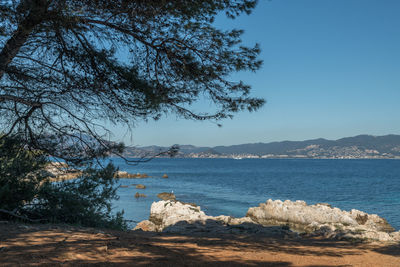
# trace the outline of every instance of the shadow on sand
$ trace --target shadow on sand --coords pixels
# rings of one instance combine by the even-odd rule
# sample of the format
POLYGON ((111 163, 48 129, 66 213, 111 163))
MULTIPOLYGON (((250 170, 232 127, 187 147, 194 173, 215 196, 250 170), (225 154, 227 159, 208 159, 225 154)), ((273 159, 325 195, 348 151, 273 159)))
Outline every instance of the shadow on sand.
MULTIPOLYGON (((368 252, 378 253, 381 257, 399 257, 400 244, 393 244, 385 246, 378 246, 366 243, 354 243, 342 241, 315 239, 285 239, 281 237, 264 234, 268 232, 275 233, 276 229, 262 229, 259 233, 247 234, 233 234, 205 232, 194 232, 190 234, 135 232, 124 232, 54 225, 40 225, 0 224, 0 266, 27 266, 31 265, 52 266, 180 266, 295 266, 299 265, 306 266, 305 262, 314 262, 310 266, 350 266, 345 264, 348 260, 341 264, 340 259, 357 256, 363 257, 368 252), (337 260, 332 265, 326 263, 333 259, 337 260)), ((182 228, 191 226, 177 225, 182 228)))

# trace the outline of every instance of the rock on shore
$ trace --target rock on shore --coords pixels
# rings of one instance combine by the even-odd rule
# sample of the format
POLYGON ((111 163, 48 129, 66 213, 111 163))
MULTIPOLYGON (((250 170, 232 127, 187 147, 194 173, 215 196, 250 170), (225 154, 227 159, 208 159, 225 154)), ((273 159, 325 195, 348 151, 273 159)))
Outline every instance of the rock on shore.
POLYGON ((222 215, 213 217, 205 214, 199 206, 172 200, 154 202, 151 207, 149 220, 141 221, 134 230, 182 233, 210 233, 261 234, 288 237, 303 236, 323 236, 327 238, 346 239, 363 239, 383 241, 400 241, 400 231, 396 232, 384 219, 374 214, 368 214, 358 210, 344 211, 326 204, 307 205, 304 201, 284 201, 270 199, 256 207, 249 208, 245 217, 237 218, 222 215))
POLYGON ((166 192, 164 192, 157 194, 157 197, 161 199, 166 201, 167 200, 176 200, 176 198, 175 194, 166 192))
POLYGON ((133 196, 136 198, 145 197, 147 196, 144 194, 142 194, 138 192, 135 192, 137 193, 133 196))
MULTIPOLYGON (((77 169, 72 168, 67 164, 63 162, 49 162, 41 172, 41 175, 49 177, 51 181, 57 181, 75 179, 81 176, 83 172, 77 169)), ((123 171, 118 171, 114 173, 114 178, 137 178, 135 179, 144 178, 148 178, 151 177, 144 173, 138 173, 134 174, 123 171)))
POLYGON ((135 179, 144 178, 149 178, 149 176, 147 174, 143 173, 137 173, 135 174, 129 173, 125 171, 117 171, 114 175, 115 178, 137 178, 135 179))
POLYGON ((49 177, 49 180, 52 182, 66 180, 75 179, 82 175, 82 171, 72 168, 67 164, 63 162, 49 162, 45 167, 44 169, 40 171, 41 175, 49 177))
POLYGON ((138 184, 134 187, 136 187, 136 189, 145 189, 146 187, 146 186, 142 184, 138 184))
POLYGON ((208 233, 229 234, 262 233, 263 235, 284 237, 290 235, 295 236, 297 234, 279 226, 265 227, 255 223, 249 217, 237 218, 222 215, 214 217, 206 215, 201 209, 200 207, 190 203, 185 203, 178 201, 168 200, 166 201, 159 201, 152 204, 149 220, 142 221, 136 226, 134 230, 153 231, 186 234, 203 234, 208 233))
POLYGON ((394 232, 394 228, 384 219, 375 214, 368 214, 358 210, 352 209, 350 212, 341 210, 326 204, 307 205, 304 201, 289 201, 274 200, 268 199, 266 203, 262 203, 257 207, 249 208, 246 217, 250 217, 253 221, 262 225, 286 225, 291 229, 313 235, 323 235, 327 237, 334 237, 372 239, 384 241, 393 241, 400 240, 400 232, 394 232))

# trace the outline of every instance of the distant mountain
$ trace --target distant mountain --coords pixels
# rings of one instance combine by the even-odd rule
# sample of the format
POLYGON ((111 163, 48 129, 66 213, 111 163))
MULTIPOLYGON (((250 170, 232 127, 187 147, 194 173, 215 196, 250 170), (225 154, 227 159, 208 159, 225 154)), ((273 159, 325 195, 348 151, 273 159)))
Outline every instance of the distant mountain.
POLYGON ((304 148, 304 147, 312 145, 326 145, 336 141, 331 141, 324 139, 314 139, 316 140, 296 141, 288 141, 265 143, 261 143, 247 144, 227 146, 218 146, 214 148, 217 151, 227 154, 235 154, 248 153, 257 155, 272 154, 282 154, 287 153, 287 151, 304 148))
MULTIPOLYGON (((205 157, 218 158, 216 157, 229 158, 245 157, 252 158, 256 157, 271 158, 400 158, 400 135, 370 136, 372 135, 360 135, 353 137, 348 137, 335 140, 318 139, 302 141, 288 141, 265 143, 256 143, 227 146, 205 147, 198 147, 191 145, 181 145, 177 157, 205 157)), ((151 146, 145 147, 129 147, 126 151, 126 156, 136 157, 150 156, 169 149, 167 147, 151 146)))
POLYGON ((198 153, 204 152, 211 149, 209 148, 211 147, 198 147, 191 145, 180 145, 180 152, 185 153, 183 154, 198 153))

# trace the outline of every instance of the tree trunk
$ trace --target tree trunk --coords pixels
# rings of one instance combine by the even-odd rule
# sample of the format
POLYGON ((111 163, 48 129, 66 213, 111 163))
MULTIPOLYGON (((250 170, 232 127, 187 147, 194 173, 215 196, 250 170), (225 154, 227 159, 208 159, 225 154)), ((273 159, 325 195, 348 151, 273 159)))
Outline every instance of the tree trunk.
POLYGON ((12 61, 26 41, 32 31, 39 23, 43 21, 48 5, 47 0, 35 0, 33 1, 24 1, 20 5, 26 6, 26 10, 30 11, 23 21, 19 24, 17 29, 6 43, 0 53, 0 81, 4 74, 7 67, 12 61))

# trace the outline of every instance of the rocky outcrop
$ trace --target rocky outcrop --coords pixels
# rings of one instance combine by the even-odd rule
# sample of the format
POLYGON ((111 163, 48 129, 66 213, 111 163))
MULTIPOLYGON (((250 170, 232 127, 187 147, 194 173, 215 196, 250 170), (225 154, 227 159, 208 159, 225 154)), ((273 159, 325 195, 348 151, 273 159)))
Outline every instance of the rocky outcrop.
POLYGON ((142 184, 138 184, 134 187, 136 187, 136 189, 145 189, 146 187, 146 186, 142 184))
POLYGON ((249 217, 237 218, 226 216, 217 216, 215 217, 206 215, 201 209, 200 207, 189 203, 185 203, 178 201, 173 201, 169 200, 165 201, 154 202, 151 207, 150 218, 139 223, 134 230, 165 232, 187 234, 203 234, 207 233, 230 234, 257 233, 262 233, 263 235, 284 237, 285 236, 293 236, 298 234, 292 232, 285 228, 273 226, 274 227, 264 227, 255 223, 249 217))
POLYGON ((327 238, 346 239, 365 239, 383 241, 400 241, 400 232, 393 232, 394 230, 384 219, 374 214, 368 214, 359 210, 344 211, 326 204, 307 205, 304 201, 292 201, 268 200, 257 207, 249 208, 245 217, 237 218, 222 215, 214 217, 206 215, 199 206, 172 200, 155 202, 151 205, 150 219, 137 224, 135 230, 182 233, 224 233, 247 234, 258 234, 288 237, 305 236, 322 236, 327 238))
POLYGON ((82 171, 72 168, 67 164, 63 162, 49 162, 45 167, 44 169, 40 171, 40 175, 48 177, 51 182, 75 179, 82 175, 82 171))
MULTIPOLYGON (((57 181, 75 179, 81 176, 83 173, 82 171, 72 168, 65 163, 61 162, 51 162, 41 171, 40 175, 44 176, 48 176, 50 179, 50 181, 57 181)), ((125 171, 118 171, 114 173, 114 178, 133 178, 137 179, 142 178, 148 178, 149 176, 148 175, 144 173, 140 173, 132 174, 125 171)))
POLYGON ((154 223, 148 220, 144 220, 144 221, 139 222, 135 228, 133 229, 135 230, 148 231, 153 232, 157 232, 158 228, 154 223))
POLYGON ((341 236, 345 237, 377 239, 385 241, 389 241, 396 239, 397 234, 391 234, 394 230, 386 220, 375 214, 368 214, 358 210, 344 211, 326 204, 307 205, 304 201, 297 201, 293 202, 289 200, 284 201, 278 200, 274 201, 270 199, 265 203, 261 203, 259 207, 249 208, 246 216, 251 218, 254 221, 262 225, 286 225, 293 230, 310 234, 322 234, 326 236, 341 236))
POLYGON ((181 202, 168 200, 166 201, 160 201, 153 203, 151 207, 150 216, 149 220, 154 223, 157 227, 157 231, 162 231, 166 228, 170 226, 175 224, 180 221, 186 221, 191 222, 200 220, 204 220, 207 217, 203 211, 201 211, 199 207, 194 207, 190 205, 182 204, 181 202))
POLYGON ((174 193, 163 192, 158 194, 157 193, 157 197, 163 200, 176 200, 176 195, 175 197, 174 193))
POLYGON ((132 174, 125 171, 117 171, 116 173, 115 171, 114 177, 117 178, 135 178, 137 179, 142 178, 146 178, 150 177, 148 175, 144 173, 142 174, 140 173, 132 174))
POLYGON ((135 196, 134 194, 135 198, 146 197, 146 195, 144 194, 142 194, 138 192, 136 192, 135 196))

